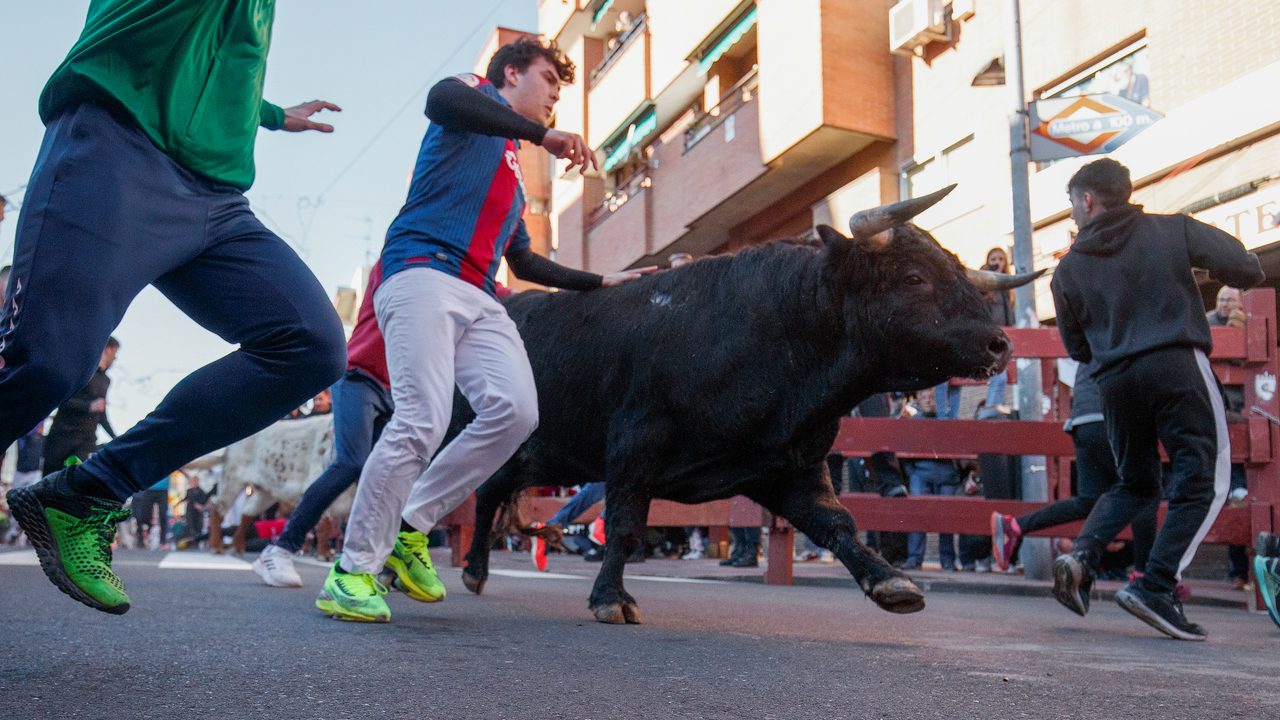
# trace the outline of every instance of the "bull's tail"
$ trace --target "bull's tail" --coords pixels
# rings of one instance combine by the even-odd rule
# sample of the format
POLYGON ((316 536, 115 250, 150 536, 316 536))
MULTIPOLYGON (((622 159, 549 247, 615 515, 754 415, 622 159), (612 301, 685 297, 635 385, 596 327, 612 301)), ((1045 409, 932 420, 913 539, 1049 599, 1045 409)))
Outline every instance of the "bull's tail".
POLYGON ((536 537, 545 540, 549 546, 563 552, 569 552, 563 541, 563 530, 557 526, 541 524, 530 524, 525 521, 520 512, 520 500, 527 490, 520 490, 504 503, 498 521, 498 528, 501 535, 518 534, 531 538, 536 537))

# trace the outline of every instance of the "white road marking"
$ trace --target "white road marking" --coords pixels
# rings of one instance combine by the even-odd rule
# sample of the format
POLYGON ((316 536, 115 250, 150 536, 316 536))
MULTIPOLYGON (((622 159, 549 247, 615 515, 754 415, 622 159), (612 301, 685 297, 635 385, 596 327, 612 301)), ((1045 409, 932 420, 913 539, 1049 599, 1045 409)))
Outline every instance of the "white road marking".
POLYGON ((164 569, 230 570, 251 570, 251 563, 230 556, 201 553, 194 553, 189 552, 169 552, 159 564, 157 568, 164 569))
POLYGON ((38 566, 39 562, 35 550, 27 550, 25 551, 5 552, 0 554, 0 566, 38 566))
MULTIPOLYGON (((497 569, 490 569, 490 575, 521 578, 572 580, 592 580, 594 577, 588 576, 543 572, 497 569)), ((700 584, 723 584, 725 581, 703 579, 637 575, 625 575, 624 579, 628 581, 647 581, 673 583, 700 584)))

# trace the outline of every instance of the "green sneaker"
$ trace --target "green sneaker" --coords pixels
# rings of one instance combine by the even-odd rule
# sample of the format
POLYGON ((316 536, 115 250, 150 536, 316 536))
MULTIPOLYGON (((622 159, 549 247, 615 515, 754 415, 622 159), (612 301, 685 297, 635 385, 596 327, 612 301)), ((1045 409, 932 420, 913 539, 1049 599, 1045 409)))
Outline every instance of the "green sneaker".
POLYGON ((68 479, 69 473, 82 472, 74 467, 67 467, 32 485, 12 490, 6 496, 11 512, 34 547, 45 575, 61 590, 73 598, 95 609, 114 614, 124 614, 131 606, 122 581, 111 569, 111 546, 118 524, 131 516, 130 510, 122 510, 119 502, 79 494, 70 489, 68 479))
POLYGON ((341 620, 364 622, 390 622, 390 610, 383 596, 389 591, 374 575, 359 573, 339 573, 338 562, 335 562, 326 579, 320 593, 315 602, 316 607, 329 616, 341 620))
POLYGON ((436 572, 428 551, 428 538, 424 533, 403 531, 398 534, 397 541, 385 564, 396 574, 395 587, 414 599, 424 602, 435 602, 445 599, 446 589, 436 572))

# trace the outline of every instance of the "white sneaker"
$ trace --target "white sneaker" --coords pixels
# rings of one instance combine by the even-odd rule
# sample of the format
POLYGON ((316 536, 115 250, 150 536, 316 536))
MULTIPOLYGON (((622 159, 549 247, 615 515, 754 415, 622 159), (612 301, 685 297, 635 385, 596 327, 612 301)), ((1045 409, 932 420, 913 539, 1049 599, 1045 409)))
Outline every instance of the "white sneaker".
POLYGON ((294 566, 293 554, 275 545, 269 545, 262 552, 252 565, 253 570, 258 574, 267 585, 274 587, 303 587, 303 581, 294 566))
POLYGON ((705 557, 704 550, 691 550, 681 556, 681 560, 693 560, 702 559, 705 557))

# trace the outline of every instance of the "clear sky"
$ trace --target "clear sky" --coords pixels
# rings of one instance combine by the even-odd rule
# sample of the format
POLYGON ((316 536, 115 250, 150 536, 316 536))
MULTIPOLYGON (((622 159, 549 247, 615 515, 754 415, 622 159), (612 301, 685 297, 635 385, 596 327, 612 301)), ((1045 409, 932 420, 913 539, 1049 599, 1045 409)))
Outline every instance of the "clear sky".
MULTIPOLYGON (((440 77, 471 70, 494 25, 536 30, 536 0, 379 0, 355 4, 347 0, 278 0, 264 95, 282 107, 313 99, 331 100, 344 108, 342 113, 321 116, 336 126, 334 134, 260 132, 257 143, 257 181, 247 195, 262 221, 294 246, 329 292, 349 284, 357 267, 380 251, 383 233, 402 203, 426 122, 422 113, 427 89, 440 77)), ((44 132, 36 112, 37 98, 46 80, 79 35, 89 0, 41 0, 37 2, 6 2, 0 17, 0 192, 19 205, 44 132)), ((123 431, 145 415, 188 372, 233 349, 180 314, 157 292, 149 288, 136 300, 116 333, 123 346, 114 369, 108 412, 117 431, 123 431)), ((0 266, 11 263, 17 214, 12 208, 0 228, 0 266)))

